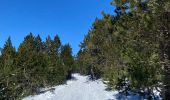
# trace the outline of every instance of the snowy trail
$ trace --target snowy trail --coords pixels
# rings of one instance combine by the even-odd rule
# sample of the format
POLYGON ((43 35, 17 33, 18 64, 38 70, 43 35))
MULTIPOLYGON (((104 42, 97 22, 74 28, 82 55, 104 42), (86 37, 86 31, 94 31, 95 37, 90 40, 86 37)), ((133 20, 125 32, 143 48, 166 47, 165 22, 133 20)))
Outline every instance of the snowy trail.
MULTIPOLYGON (((61 85, 54 87, 52 87, 56 89, 52 92, 49 91, 43 94, 38 95, 34 96, 30 96, 23 99, 24 100, 125 100, 125 97, 122 97, 122 95, 118 95, 120 94, 116 91, 106 91, 106 86, 102 81, 102 80, 93 81, 89 81, 88 78, 88 76, 82 76, 79 74, 73 74, 73 77, 76 79, 74 80, 67 81, 67 84, 63 85, 61 85)), ((126 98, 128 100, 141 100, 138 95, 131 95, 126 98)))
POLYGON ((106 86, 101 80, 93 81, 95 82, 89 81, 87 76, 82 76, 78 74, 73 74, 73 77, 75 77, 75 80, 72 80, 68 81, 66 85, 62 85, 54 87, 55 88, 54 92, 51 92, 49 91, 43 94, 38 95, 34 96, 30 96, 26 98, 22 99, 25 100, 113 100, 117 99, 113 96, 113 94, 117 94, 117 92, 111 92, 105 91, 106 87, 106 86))

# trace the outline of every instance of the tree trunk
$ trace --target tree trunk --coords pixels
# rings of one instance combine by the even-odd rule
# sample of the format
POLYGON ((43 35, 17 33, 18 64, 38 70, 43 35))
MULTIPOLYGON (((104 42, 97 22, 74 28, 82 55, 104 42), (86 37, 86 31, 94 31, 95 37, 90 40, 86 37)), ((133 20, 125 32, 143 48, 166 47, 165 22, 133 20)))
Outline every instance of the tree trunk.
POLYGON ((94 70, 92 69, 94 69, 93 66, 93 64, 90 69, 91 79, 94 80, 95 80, 94 70))

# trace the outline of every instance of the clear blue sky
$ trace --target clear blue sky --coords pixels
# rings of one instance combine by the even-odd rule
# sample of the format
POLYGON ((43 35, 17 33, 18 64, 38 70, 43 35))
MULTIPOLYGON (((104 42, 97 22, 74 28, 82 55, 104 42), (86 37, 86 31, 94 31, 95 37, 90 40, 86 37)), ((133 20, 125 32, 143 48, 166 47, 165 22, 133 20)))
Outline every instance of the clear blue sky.
POLYGON ((101 12, 104 11, 107 13, 112 13, 113 15, 114 7, 110 5, 110 0, 0 0, 0 47, 3 47, 4 44, 9 35, 11 37, 13 45, 17 48, 21 42, 22 42, 24 37, 30 32, 31 32, 35 35, 40 34, 43 40, 45 40, 45 37, 49 34, 52 38, 56 34, 58 34, 63 44, 68 43, 72 46, 73 50, 73 54, 76 54, 79 49, 79 45, 82 40, 83 40, 85 34, 87 34, 88 30, 89 30, 96 17, 101 18, 101 12))

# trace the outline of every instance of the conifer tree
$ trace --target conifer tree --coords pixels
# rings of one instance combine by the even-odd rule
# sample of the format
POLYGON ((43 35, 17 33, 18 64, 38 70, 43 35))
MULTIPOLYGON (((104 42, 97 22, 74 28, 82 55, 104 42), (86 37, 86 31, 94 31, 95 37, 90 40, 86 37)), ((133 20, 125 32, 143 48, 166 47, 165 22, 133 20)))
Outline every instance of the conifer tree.
POLYGON ((45 42, 45 52, 49 54, 52 54, 52 41, 50 36, 48 35, 45 42))
POLYGON ((1 64, 0 67, 1 65, 0 72, 1 73, 0 76, 1 77, 0 84, 0 89, 2 89, 0 93, 0 99, 13 99, 14 93, 13 95, 14 89, 12 89, 16 87, 16 82, 17 84, 15 77, 16 73, 15 72, 16 68, 15 70, 16 65, 15 67, 15 61, 16 53, 15 49, 12 45, 12 43, 10 37, 9 37, 6 42, 3 49, 2 50, 2 54, 0 59, 1 64))
POLYGON ((69 44, 67 44, 61 47, 61 52, 60 56, 63 63, 65 72, 67 76, 66 78, 69 79, 71 78, 72 69, 74 62, 74 60, 72 54, 72 49, 69 44))
POLYGON ((36 52, 42 52, 43 47, 43 43, 41 38, 39 34, 38 35, 35 39, 36 52))
POLYGON ((59 36, 57 34, 54 38, 53 44, 54 48, 54 52, 56 52, 56 55, 59 55, 59 51, 61 46, 61 42, 59 36))

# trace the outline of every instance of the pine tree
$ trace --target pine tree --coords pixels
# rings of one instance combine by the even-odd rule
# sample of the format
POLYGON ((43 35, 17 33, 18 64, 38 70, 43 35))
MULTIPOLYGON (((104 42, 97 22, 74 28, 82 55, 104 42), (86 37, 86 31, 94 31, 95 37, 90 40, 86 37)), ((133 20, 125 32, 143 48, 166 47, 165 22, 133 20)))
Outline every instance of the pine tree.
POLYGON ((19 83, 21 84, 20 86, 21 90, 19 91, 22 91, 24 95, 22 96, 25 96, 33 93, 37 91, 33 88, 35 87, 39 87, 36 85, 38 84, 37 81, 39 80, 35 80, 36 75, 34 74, 38 73, 36 71, 37 58, 36 60, 37 56, 36 57, 37 53, 34 51, 36 51, 35 38, 31 32, 30 34, 29 34, 25 37, 23 42, 20 45, 18 51, 17 62, 17 66, 18 66, 20 70, 20 74, 18 76, 19 83), (28 91, 26 93, 25 91, 21 89, 24 88, 28 91))
POLYGON ((15 67, 15 61, 16 53, 15 49, 12 45, 12 43, 10 37, 9 37, 6 42, 3 49, 2 50, 2 54, 0 59, 1 64, 0 67, 1 65, 0 72, 1 73, 0 76, 1 77, 0 84, 0 88, 1 86, 0 90, 1 88, 2 89, 0 93, 0 99, 14 99, 13 96, 14 96, 13 92, 16 91, 13 89, 17 86, 15 85, 16 83, 15 75, 16 75, 15 69, 16 65, 15 67))
POLYGON ((35 39, 35 47, 36 45, 35 49, 36 47, 36 52, 42 52, 43 47, 43 43, 41 38, 39 34, 38 35, 35 39))
POLYGON ((87 55, 86 52, 87 54, 86 50, 79 50, 79 53, 78 51, 77 55, 75 59, 74 70, 75 73, 79 73, 84 75, 88 75, 89 74, 88 71, 88 63, 85 58, 87 58, 85 56, 87 55))
POLYGON ((47 75, 49 84, 53 85, 63 83, 63 81, 65 81, 64 77, 65 77, 64 69, 58 54, 59 54, 59 49, 61 45, 61 43, 59 37, 56 35, 54 39, 55 40, 51 40, 50 36, 47 37, 45 44, 45 48, 46 54, 45 53, 47 60, 47 67, 48 65, 47 71, 49 74, 47 75))
POLYGON ((54 48, 54 52, 56 52, 56 55, 59 55, 59 50, 61 46, 61 42, 59 36, 57 34, 54 38, 53 44, 54 48))
POLYGON ((15 55, 16 54, 15 51, 16 53, 14 46, 13 48, 12 43, 10 37, 9 37, 6 42, 4 46, 4 49, 2 51, 2 59, 4 64, 4 68, 6 66, 11 66, 13 64, 15 55))
POLYGON ((72 55, 72 49, 69 44, 67 44, 61 47, 61 52, 60 56, 63 63, 65 72, 67 76, 65 77, 68 79, 72 78, 71 77, 72 69, 74 63, 74 59, 72 55))
POLYGON ((45 52, 49 54, 52 54, 52 41, 50 36, 48 35, 45 42, 45 52))

